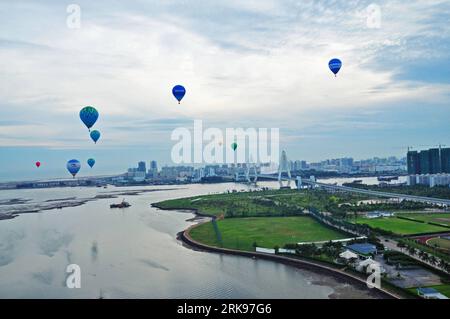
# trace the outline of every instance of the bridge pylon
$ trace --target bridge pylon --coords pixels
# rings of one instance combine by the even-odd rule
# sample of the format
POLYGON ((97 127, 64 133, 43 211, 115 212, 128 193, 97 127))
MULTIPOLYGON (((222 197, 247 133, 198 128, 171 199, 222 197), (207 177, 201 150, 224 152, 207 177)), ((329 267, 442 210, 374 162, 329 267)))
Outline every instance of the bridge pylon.
POLYGON ((247 162, 246 172, 246 179, 248 183, 256 184, 257 182, 258 175, 256 163, 253 162, 252 158, 250 158, 250 162, 247 162), (253 170, 253 174, 254 174, 253 178, 254 178, 252 181, 250 173, 251 170, 253 170))
POLYGON ((285 149, 283 150, 280 157, 280 160, 278 172, 278 180, 280 185, 280 189, 284 187, 282 181, 282 173, 287 173, 288 177, 287 186, 285 187, 290 187, 291 179, 291 174, 288 160, 285 149))

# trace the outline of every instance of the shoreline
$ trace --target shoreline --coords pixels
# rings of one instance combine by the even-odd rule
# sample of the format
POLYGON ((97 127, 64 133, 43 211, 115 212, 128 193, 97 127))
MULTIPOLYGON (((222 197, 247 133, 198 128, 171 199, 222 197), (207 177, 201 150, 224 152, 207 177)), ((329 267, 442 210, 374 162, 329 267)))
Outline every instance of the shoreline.
POLYGON ((106 192, 103 194, 98 194, 93 197, 83 198, 71 197, 50 199, 39 202, 32 202, 31 200, 22 198, 13 198, 0 203, 0 221, 13 219, 19 217, 20 215, 34 213, 42 213, 46 211, 57 210, 74 207, 82 206, 90 202, 105 199, 115 199, 124 196, 137 196, 144 193, 177 190, 177 188, 169 188, 167 189, 157 188, 155 189, 121 190, 106 192))
MULTIPOLYGON (((189 233, 192 229, 210 221, 203 221, 190 226, 190 227, 177 233, 177 239, 179 240, 190 249, 212 253, 224 254, 252 258, 257 258, 272 261, 300 269, 305 269, 320 274, 324 273, 338 280, 344 280, 349 283, 372 293, 378 294, 382 299, 404 299, 403 297, 383 288, 379 289, 375 287, 373 291, 367 287, 366 280, 360 277, 320 263, 310 260, 298 259, 284 256, 257 252, 243 251, 226 248, 223 248, 211 246, 198 242, 191 238, 189 233)), ((200 213, 199 213, 197 209, 175 208, 162 208, 156 203, 152 203, 151 206, 162 210, 171 211, 187 211, 191 212, 197 217, 208 217, 216 220, 216 216, 200 213)))

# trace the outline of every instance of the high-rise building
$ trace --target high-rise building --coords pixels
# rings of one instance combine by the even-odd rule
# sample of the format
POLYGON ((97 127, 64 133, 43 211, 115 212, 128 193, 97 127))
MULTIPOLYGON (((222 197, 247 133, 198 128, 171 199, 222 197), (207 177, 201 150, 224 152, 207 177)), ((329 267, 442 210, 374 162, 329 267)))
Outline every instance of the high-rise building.
POLYGON ((432 148, 434 149, 424 150, 419 152, 415 151, 409 151, 407 154, 407 160, 408 174, 412 175, 419 174, 433 174, 450 173, 450 148, 432 148))
POLYGON ((407 166, 408 174, 412 175, 413 174, 420 174, 420 168, 419 155, 417 151, 408 151, 407 156, 407 166))
POLYGON ((450 173, 450 148, 445 148, 441 149, 441 167, 442 173, 450 173))
POLYGON ((157 163, 155 160, 152 160, 150 164, 150 169, 157 171, 158 170, 157 163))
POLYGON ((339 162, 338 165, 341 166, 351 167, 353 164, 353 158, 342 158, 338 160, 340 161, 339 162))
POLYGON ((431 172, 430 158, 430 154, 428 150, 424 150, 419 153, 419 162, 420 174, 430 174, 431 172))
POLYGON ((429 155, 430 174, 437 174, 442 172, 441 165, 440 153, 440 149, 436 148, 435 149, 431 149, 428 151, 429 155))
POLYGON ((146 163, 142 161, 141 160, 138 164, 138 168, 137 171, 142 172, 144 172, 145 174, 146 170, 146 163))

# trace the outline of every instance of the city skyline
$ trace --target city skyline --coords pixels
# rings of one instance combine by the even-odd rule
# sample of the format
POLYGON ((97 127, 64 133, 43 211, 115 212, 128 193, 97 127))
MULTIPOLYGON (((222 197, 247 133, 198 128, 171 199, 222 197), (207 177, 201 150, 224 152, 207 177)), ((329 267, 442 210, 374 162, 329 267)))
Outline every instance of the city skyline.
MULTIPOLYGON (((339 173, 386 173, 403 171, 407 173, 406 156, 398 157, 395 156, 381 157, 376 156, 371 158, 357 159, 350 157, 334 158, 322 159, 318 161, 308 161, 300 159, 295 159, 287 158, 292 170, 312 170, 330 172, 335 171, 339 173), (351 171, 350 167, 359 167, 351 171)), ((165 168, 191 168, 194 170, 202 168, 215 167, 241 167, 252 163, 223 163, 183 164, 161 163, 153 159, 149 160, 140 159, 126 167, 122 167, 117 170, 112 170, 104 172, 91 169, 83 162, 81 172, 76 176, 83 178, 98 177, 108 175, 112 176, 117 175, 121 175, 132 172, 145 172, 145 176, 149 174, 159 173, 165 168)), ((16 177, 21 175, 13 175, 17 178, 8 178, 8 175, 0 176, 0 182, 16 182, 34 180, 71 179, 64 167, 57 170, 40 170, 41 174, 35 174, 29 178, 25 173, 22 178, 16 177)), ((273 163, 259 163, 258 166, 269 166, 273 168, 273 163)))
POLYGON ((324 1, 252 1, 251 5, 234 1, 213 4, 202 1, 189 4, 170 1, 162 3, 119 3, 78 1, 81 11, 80 29, 67 28, 67 5, 48 0, 37 3, 5 1, 0 4, 4 27, 0 31, 0 54, 5 62, 1 78, 2 114, 0 121, 0 177, 5 180, 65 176, 65 161, 76 158, 83 162, 94 155, 97 162, 95 168, 79 173, 100 174, 115 173, 143 158, 153 158, 162 163, 170 164, 171 132, 178 127, 191 127, 195 119, 202 119, 208 127, 280 127, 280 149, 288 150, 290 157, 313 161, 325 158, 350 156, 356 158, 404 156, 408 146, 448 144, 450 109, 449 35, 450 31, 445 13, 450 11, 450 5, 444 1, 379 2, 381 21, 379 27, 368 25, 367 9, 372 1, 358 1, 351 4, 330 4, 324 1), (78 117, 79 110, 85 105, 94 105, 100 112, 98 127, 103 134, 95 147, 78 117), (329 72, 327 63, 333 56, 343 59, 343 68, 336 78, 329 72), (180 106, 171 95, 171 88, 180 82, 188 91, 180 106), (42 161, 42 168, 35 170, 34 161, 42 161))

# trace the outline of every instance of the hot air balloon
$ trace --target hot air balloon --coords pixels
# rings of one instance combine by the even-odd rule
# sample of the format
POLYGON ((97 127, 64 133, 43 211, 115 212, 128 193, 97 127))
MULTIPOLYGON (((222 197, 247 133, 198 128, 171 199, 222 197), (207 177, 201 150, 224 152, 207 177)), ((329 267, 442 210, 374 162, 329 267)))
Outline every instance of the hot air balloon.
POLYGON ((342 64, 341 60, 337 59, 333 59, 329 61, 329 66, 330 70, 335 74, 335 77, 341 68, 342 66, 342 64))
POLYGON ((91 106, 85 106, 80 112, 80 118, 89 130, 96 122, 99 116, 99 114, 95 108, 91 106))
POLYGON ((92 168, 95 164, 95 159, 91 158, 90 157, 87 161, 87 164, 92 168))
POLYGON ((41 162, 37 161, 35 164, 38 169, 41 165, 41 162))
POLYGON ((238 145, 236 144, 238 143, 234 142, 231 144, 231 148, 233 149, 234 152, 236 150, 238 145))
POLYGON ((180 85, 177 85, 173 87, 172 92, 174 96, 178 101, 178 104, 180 104, 180 102, 183 98, 186 92, 185 88, 184 87, 180 85))
POLYGON ((75 175, 79 172, 81 165, 79 161, 75 159, 73 159, 68 161, 66 166, 68 171, 72 174, 73 178, 75 178, 75 175))
POLYGON ((98 130, 94 130, 90 132, 90 136, 91 138, 94 142, 95 144, 98 141, 101 135, 99 131, 98 130))

